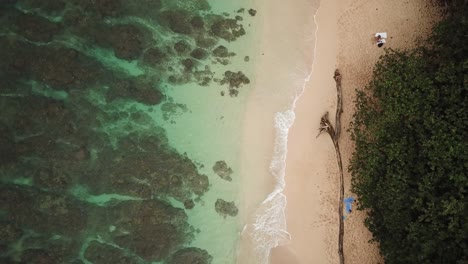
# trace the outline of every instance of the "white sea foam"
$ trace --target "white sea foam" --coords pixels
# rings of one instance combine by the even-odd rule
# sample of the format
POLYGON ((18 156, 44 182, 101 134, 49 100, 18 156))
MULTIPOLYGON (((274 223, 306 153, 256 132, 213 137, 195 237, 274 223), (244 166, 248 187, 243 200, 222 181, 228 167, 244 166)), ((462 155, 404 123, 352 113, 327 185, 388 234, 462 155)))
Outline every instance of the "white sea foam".
MULTIPOLYGON (((285 178, 287 151, 287 146, 289 130, 295 119, 295 110, 297 101, 303 93, 307 84, 312 76, 314 65, 312 62, 309 74, 303 72, 296 75, 302 76, 306 75, 306 78, 297 76, 294 78, 298 82, 293 82, 292 86, 298 87, 299 89, 294 88, 297 92, 292 101, 290 109, 286 111, 276 113, 274 121, 276 130, 274 152, 269 168, 271 174, 276 181, 274 190, 268 196, 261 204, 256 212, 252 235, 255 245, 255 250, 260 264, 264 264, 268 263, 270 253, 272 249, 289 241, 291 237, 287 230, 287 226, 285 212, 287 202, 287 198, 283 193, 285 186, 285 178)), ((318 26, 315 19, 318 11, 314 14, 315 32, 315 41, 313 55, 315 59, 316 53, 316 46, 318 26)))
POLYGON ((275 247, 288 240, 290 236, 286 228, 286 221, 284 212, 286 205, 286 197, 282 192, 285 186, 285 181, 284 179, 286 166, 287 148, 288 132, 295 119, 295 113, 291 110, 277 113, 275 117, 275 125, 276 133, 274 153, 270 166, 270 171, 276 180, 276 185, 274 189, 262 203, 256 213, 256 220, 254 224, 253 238, 256 246, 257 254, 262 263, 267 263, 270 250, 275 247))

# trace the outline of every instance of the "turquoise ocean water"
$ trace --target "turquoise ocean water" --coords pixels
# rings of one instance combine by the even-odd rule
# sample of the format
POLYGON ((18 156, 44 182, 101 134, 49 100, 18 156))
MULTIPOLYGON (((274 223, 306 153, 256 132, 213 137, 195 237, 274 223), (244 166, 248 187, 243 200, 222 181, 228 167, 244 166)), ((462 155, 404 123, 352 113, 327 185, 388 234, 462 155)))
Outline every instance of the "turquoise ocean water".
POLYGON ((240 178, 239 174, 241 129, 247 98, 253 82, 255 36, 251 29, 256 17, 247 1, 166 0, 117 1, 103 0, 71 0, 67 1, 11 0, 0 4, 0 111, 0 200, 0 261, 4 263, 235 263, 237 246, 241 227, 238 217, 240 178))

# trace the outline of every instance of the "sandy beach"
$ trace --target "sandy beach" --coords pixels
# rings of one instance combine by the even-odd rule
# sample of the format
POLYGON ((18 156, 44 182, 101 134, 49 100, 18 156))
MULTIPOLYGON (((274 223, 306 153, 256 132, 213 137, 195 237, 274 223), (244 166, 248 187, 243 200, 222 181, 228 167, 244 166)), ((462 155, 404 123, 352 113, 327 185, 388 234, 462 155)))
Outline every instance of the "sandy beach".
MULTIPOLYGON (((350 191, 350 175, 347 170, 353 150, 353 144, 347 131, 353 115, 355 90, 363 88, 371 79, 373 67, 385 50, 376 46, 373 37, 376 32, 388 32, 388 39, 384 47, 396 49, 410 48, 425 37, 439 17, 436 7, 432 6, 429 1, 419 0, 412 1, 400 0, 391 2, 382 0, 328 0, 321 2, 316 18, 318 29, 313 71, 302 95, 299 99, 295 109, 296 119, 289 132, 288 141, 288 154, 286 162, 286 186, 284 192, 287 198, 286 216, 287 230, 291 236, 289 243, 274 249, 270 259, 270 263, 338 263, 338 236, 339 174, 334 148, 329 136, 325 134, 317 137, 320 118, 326 111, 330 112, 331 121, 334 122, 336 102, 336 89, 332 74, 337 67, 341 71, 343 95, 342 133, 339 140, 344 170, 345 198, 353 195, 350 191)), ((364 225, 365 212, 355 210, 345 219, 344 246, 344 255, 346 263, 384 263, 376 244, 367 243, 373 237, 364 225)))
MULTIPOLYGON (((266 263, 271 248, 275 246, 286 236, 283 215, 284 206, 281 193, 277 193, 269 203, 263 203, 272 192, 281 190, 284 176, 285 159, 286 143, 287 137, 279 134, 287 132, 288 126, 283 122, 278 123, 275 119, 277 113, 291 114, 292 105, 294 100, 304 88, 305 81, 309 78, 314 54, 315 32, 314 14, 318 7, 318 1, 302 0, 297 1, 293 4, 286 4, 280 0, 256 0, 253 8, 257 10, 256 19, 259 23, 254 30, 259 36, 260 41, 255 48, 258 52, 254 59, 256 66, 256 76, 253 84, 255 88, 250 94, 243 126, 242 154, 241 174, 243 178, 243 202, 240 207, 241 218, 245 227, 242 232, 237 263, 266 263), (267 216, 264 223, 259 216, 267 216)), ((293 121, 294 116, 289 116, 285 122, 293 121)))

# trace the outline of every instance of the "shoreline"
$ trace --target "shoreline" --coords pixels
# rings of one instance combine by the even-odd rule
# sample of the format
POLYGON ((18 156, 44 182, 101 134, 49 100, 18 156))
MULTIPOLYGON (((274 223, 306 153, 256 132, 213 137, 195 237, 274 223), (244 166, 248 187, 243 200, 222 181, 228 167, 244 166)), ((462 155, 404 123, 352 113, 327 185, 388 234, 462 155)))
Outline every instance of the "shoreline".
POLYGON ((286 208, 287 226, 292 238, 289 244, 277 248, 272 252, 271 263, 336 263, 338 259, 333 252, 337 252, 338 230, 339 220, 337 216, 338 204, 337 200, 338 194, 330 193, 325 190, 338 190, 338 181, 334 146, 327 135, 317 137, 321 116, 326 112, 334 112, 336 97, 335 81, 332 77, 336 66, 337 46, 337 31, 336 24, 337 0, 332 1, 322 1, 316 16, 317 29, 316 54, 313 63, 313 70, 310 78, 302 95, 298 100, 295 108, 296 120, 290 130, 288 144, 288 153, 286 171, 286 184, 285 193, 288 199, 288 204, 286 208))
POLYGON ((267 263, 270 249, 288 240, 284 218, 284 212, 285 201, 282 192, 284 185, 284 168, 287 134, 290 124, 295 119, 292 110, 294 101, 304 88, 304 83, 308 78, 311 68, 315 42, 314 37, 315 25, 311 13, 318 8, 309 0, 301 0, 292 5, 286 5, 281 1, 256 0, 257 18, 262 21, 259 32, 261 40, 258 44, 257 51, 255 87, 249 96, 243 131, 241 168, 243 177, 242 189, 244 200, 241 207, 241 220, 246 224, 241 234, 237 263, 267 263))

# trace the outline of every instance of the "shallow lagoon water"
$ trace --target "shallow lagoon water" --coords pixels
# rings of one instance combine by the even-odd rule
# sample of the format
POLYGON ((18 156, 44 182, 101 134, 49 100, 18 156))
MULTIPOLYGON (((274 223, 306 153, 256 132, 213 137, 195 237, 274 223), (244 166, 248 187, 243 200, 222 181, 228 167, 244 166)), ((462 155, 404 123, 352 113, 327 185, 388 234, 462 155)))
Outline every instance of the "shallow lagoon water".
POLYGON ((205 1, 74 1, 44 1, 24 0, 2 5, 0 41, 2 45, 1 77, 2 81, 0 130, 3 148, 0 161, 1 189, 2 257, 4 261, 25 262, 40 259, 48 263, 204 263, 234 263, 239 229, 236 204, 239 199, 239 179, 238 170, 240 130, 253 67, 244 58, 251 55, 245 48, 253 38, 246 25, 254 17, 236 10, 249 7, 240 3, 223 5, 215 4, 212 10, 205 1), (215 172, 212 167, 221 160, 225 166, 215 172), (214 50, 221 45, 225 46, 216 55, 214 50), (228 173, 232 181, 220 177, 228 173))

